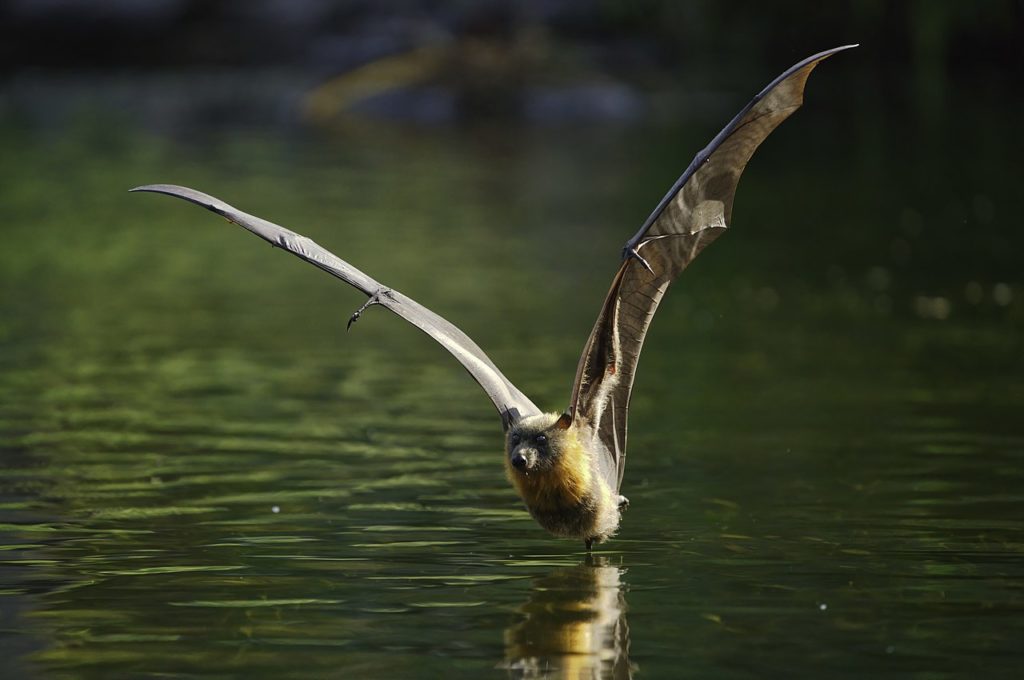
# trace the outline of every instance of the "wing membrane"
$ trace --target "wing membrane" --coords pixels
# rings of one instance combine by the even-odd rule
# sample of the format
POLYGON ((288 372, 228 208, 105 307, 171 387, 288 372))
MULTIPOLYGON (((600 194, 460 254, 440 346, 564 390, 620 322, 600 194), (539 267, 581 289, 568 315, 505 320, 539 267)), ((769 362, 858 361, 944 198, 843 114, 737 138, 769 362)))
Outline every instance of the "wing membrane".
POLYGON ((132 190, 165 194, 186 200, 220 215, 278 247, 289 252, 338 278, 370 296, 370 302, 385 307, 429 335, 455 357, 486 392, 501 416, 504 428, 520 417, 539 414, 540 410, 502 374, 487 356, 466 334, 442 317, 397 291, 387 288, 366 274, 320 246, 310 239, 280 226, 241 211, 218 199, 198 191, 180 186, 159 184, 138 187, 132 190))
POLYGON ((811 71, 822 60, 853 45, 818 53, 796 64, 770 83, 698 154, 625 247, 625 259, 616 275, 579 362, 569 407, 574 419, 582 418, 592 427, 608 452, 614 457, 620 485, 624 468, 628 408, 637 362, 647 331, 660 302, 671 283, 700 252, 723 233, 729 225, 736 188, 744 168, 761 142, 802 104, 805 83, 811 71))

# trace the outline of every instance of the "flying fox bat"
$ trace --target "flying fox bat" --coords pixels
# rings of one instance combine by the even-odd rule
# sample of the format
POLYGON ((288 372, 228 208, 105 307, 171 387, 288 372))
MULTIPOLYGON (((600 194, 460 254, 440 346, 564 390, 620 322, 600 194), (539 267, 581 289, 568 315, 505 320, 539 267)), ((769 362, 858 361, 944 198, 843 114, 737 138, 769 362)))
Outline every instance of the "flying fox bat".
POLYGON ((807 77, 819 62, 853 44, 815 54, 789 68, 756 95, 694 159, 623 248, 621 262, 578 364, 568 406, 564 412, 544 413, 501 373, 485 353, 456 326, 398 291, 385 286, 304 236, 239 210, 211 196, 182 186, 155 184, 132 189, 175 196, 204 207, 335 276, 366 294, 369 298, 350 318, 349 327, 372 305, 385 307, 426 333, 450 352, 482 387, 500 415, 505 437, 505 468, 508 477, 536 521, 555 536, 584 540, 587 551, 616 532, 628 500, 619 493, 625 465, 628 406, 638 359, 647 330, 665 292, 682 270, 729 226, 737 182, 757 146, 801 105, 807 77))

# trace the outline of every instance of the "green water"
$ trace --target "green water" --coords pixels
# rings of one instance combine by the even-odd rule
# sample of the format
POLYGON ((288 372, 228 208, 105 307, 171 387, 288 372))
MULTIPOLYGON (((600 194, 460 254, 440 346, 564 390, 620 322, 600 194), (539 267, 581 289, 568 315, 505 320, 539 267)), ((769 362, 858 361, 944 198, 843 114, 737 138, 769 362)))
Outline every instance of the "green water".
POLYGON ((212 129, 166 136, 99 115, 55 128, 9 121, 2 127, 0 298, 0 667, 6 677, 518 677, 1011 676, 1024 660, 1024 352, 1024 286, 1018 161, 1010 155, 1019 120, 997 93, 957 98, 950 109, 886 108, 835 90, 818 95, 755 155, 738 192, 733 231, 707 251, 670 292, 649 335, 634 394, 625 492, 632 501, 619 536, 588 558, 577 544, 549 538, 524 512, 502 474, 500 423, 476 385, 440 348, 384 311, 371 310, 348 335, 344 324, 363 296, 192 205, 125 190, 149 181, 189 184, 304 233, 462 326, 543 409, 564 408, 576 359, 616 265, 619 248, 682 168, 732 111, 676 128, 342 130, 212 129))

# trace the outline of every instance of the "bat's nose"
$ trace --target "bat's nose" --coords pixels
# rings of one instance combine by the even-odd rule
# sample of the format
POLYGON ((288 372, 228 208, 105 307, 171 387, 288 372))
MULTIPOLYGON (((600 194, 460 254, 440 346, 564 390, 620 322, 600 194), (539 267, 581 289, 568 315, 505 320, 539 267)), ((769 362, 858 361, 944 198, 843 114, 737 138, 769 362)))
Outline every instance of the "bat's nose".
POLYGON ((528 459, 522 452, 516 451, 512 456, 510 460, 513 467, 519 470, 525 470, 528 464, 528 459))

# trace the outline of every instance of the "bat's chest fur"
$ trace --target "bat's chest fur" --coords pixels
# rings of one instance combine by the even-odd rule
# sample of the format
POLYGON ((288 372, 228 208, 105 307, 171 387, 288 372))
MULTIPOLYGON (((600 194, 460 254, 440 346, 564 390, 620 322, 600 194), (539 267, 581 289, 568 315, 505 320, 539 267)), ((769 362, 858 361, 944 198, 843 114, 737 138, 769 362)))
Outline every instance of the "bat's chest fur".
POLYGON ((617 495, 613 493, 591 457, 576 443, 573 450, 565 452, 551 469, 525 474, 510 470, 510 476, 517 491, 524 501, 530 513, 539 524, 554 535, 568 538, 605 540, 615 532, 619 523, 617 495))
POLYGON ((584 540, 589 539, 603 540, 613 533, 617 527, 617 522, 602 521, 603 512, 600 502, 594 495, 588 494, 574 504, 527 506, 534 519, 549 532, 557 536, 584 540))

